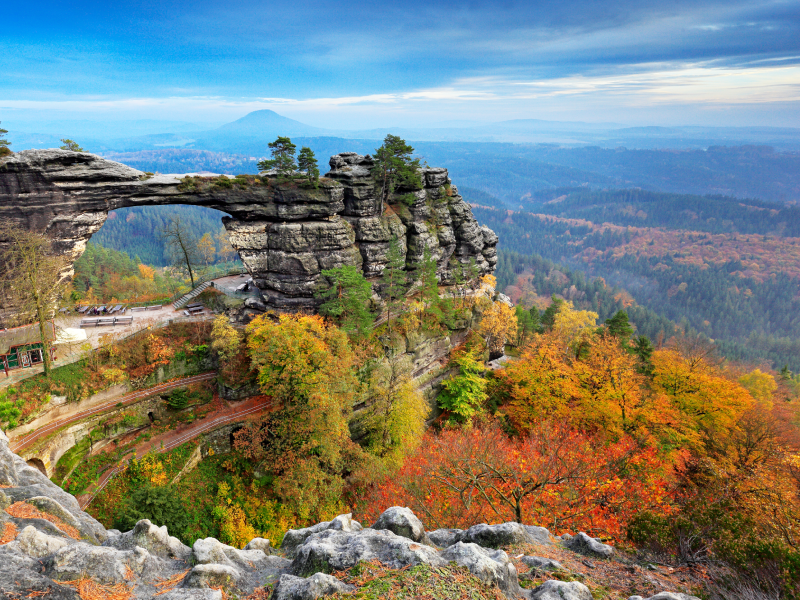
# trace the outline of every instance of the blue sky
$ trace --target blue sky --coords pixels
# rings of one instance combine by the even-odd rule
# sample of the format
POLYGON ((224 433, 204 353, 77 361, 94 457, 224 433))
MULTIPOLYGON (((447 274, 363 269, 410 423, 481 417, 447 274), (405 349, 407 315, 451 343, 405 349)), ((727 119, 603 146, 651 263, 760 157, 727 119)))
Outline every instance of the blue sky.
POLYGON ((41 118, 169 119, 221 124, 263 107, 314 125, 336 128, 429 125, 456 120, 487 121, 522 118, 644 124, 775 125, 800 126, 800 0, 623 0, 615 2, 580 0, 509 2, 302 2, 207 1, 201 0, 43 2, 35 0, 5 5, 0 36, 0 121, 41 118))

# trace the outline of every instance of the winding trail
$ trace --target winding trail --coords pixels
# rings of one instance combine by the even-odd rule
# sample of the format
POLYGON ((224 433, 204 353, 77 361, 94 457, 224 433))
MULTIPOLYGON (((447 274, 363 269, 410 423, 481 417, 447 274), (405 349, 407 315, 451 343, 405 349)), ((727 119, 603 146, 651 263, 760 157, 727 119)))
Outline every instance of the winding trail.
POLYGON ((40 439, 53 433, 65 426, 93 415, 116 407, 121 403, 125 406, 143 398, 165 391, 195 383, 212 379, 217 376, 217 372, 210 372, 164 383, 148 389, 134 391, 94 407, 52 422, 22 437, 11 442, 10 447, 13 452, 18 453, 30 447, 40 439))
POLYGON ((104 488, 113 477, 124 468, 126 461, 135 456, 141 456, 153 449, 157 449, 158 453, 167 452, 195 438, 216 428, 238 420, 243 420, 248 417, 272 408, 273 404, 270 399, 259 396, 240 402, 234 407, 229 405, 222 409, 205 417, 201 420, 177 429, 168 431, 152 438, 148 441, 139 445, 121 459, 112 467, 103 473, 96 483, 91 486, 89 490, 77 498, 81 509, 85 509, 104 488))

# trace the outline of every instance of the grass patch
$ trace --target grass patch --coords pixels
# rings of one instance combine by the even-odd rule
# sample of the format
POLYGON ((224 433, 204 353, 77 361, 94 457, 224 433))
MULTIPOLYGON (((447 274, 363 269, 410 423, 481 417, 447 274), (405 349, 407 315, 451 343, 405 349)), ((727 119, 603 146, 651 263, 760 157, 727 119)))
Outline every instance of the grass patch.
POLYGON ((423 598, 427 600, 506 600, 499 588, 487 586, 463 567, 452 565, 444 567, 433 567, 429 565, 421 565, 410 568, 397 570, 390 569, 376 562, 360 563, 347 571, 335 574, 338 578, 359 588, 354 594, 336 594, 330 597, 335 599, 382 600, 389 598, 396 600, 409 600, 423 598))

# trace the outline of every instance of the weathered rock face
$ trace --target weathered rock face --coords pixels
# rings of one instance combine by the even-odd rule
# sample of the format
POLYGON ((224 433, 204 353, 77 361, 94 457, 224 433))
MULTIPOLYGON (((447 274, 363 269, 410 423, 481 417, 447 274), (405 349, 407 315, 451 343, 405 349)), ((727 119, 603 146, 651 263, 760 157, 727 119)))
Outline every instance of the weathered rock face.
POLYGON ((423 190, 398 190, 390 206, 383 207, 370 177, 371 157, 346 152, 330 158, 331 171, 314 187, 305 182, 279 182, 273 175, 237 180, 198 178, 182 181, 183 175, 158 175, 150 178, 136 169, 91 154, 56 150, 27 150, 0 159, 0 219, 9 219, 27 228, 44 231, 53 237, 59 250, 78 259, 90 237, 103 225, 109 211, 123 207, 145 205, 192 204, 217 209, 231 215, 223 220, 233 244, 264 296, 268 307, 276 309, 313 309, 322 270, 345 265, 359 266, 368 278, 380 275, 386 263, 390 240, 396 238, 410 271, 417 268, 427 247, 438 264, 438 276, 443 283, 451 282, 456 264, 466 265, 473 259, 480 275, 495 270, 497 236, 488 228, 479 226, 471 211, 449 179, 445 169, 421 169, 423 190))

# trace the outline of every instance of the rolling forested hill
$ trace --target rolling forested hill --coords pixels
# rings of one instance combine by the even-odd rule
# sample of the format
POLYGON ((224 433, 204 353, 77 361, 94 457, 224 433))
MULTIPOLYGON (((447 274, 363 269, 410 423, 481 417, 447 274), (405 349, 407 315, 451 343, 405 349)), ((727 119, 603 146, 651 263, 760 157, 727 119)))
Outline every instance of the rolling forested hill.
POLYGON ((507 253, 497 267, 500 283, 525 288, 527 277, 537 295, 553 293, 550 288, 536 283, 537 272, 544 267, 528 267, 532 257, 542 257, 583 272, 589 277, 600 277, 610 285, 626 290, 635 303, 716 340, 721 349, 731 358, 753 360, 766 359, 779 368, 786 364, 796 370, 800 367, 800 238, 758 234, 720 233, 676 229, 621 226, 521 212, 475 207, 476 218, 494 229, 501 239, 500 249, 507 253))

